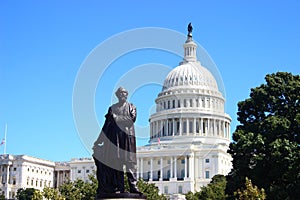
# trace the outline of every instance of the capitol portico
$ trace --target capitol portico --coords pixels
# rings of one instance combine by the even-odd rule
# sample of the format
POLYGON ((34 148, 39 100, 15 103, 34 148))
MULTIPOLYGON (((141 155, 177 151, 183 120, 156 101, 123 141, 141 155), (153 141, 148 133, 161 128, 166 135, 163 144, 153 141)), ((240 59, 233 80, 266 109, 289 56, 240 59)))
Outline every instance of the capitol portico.
POLYGON ((184 46, 184 57, 182 62, 168 74, 163 84, 162 90, 156 99, 156 112, 150 116, 150 140, 148 145, 139 147, 137 151, 138 165, 138 177, 156 184, 162 193, 167 194, 182 194, 192 191, 192 192, 199 191, 201 187, 207 185, 213 176, 219 174, 227 175, 230 171, 231 167, 231 157, 227 152, 230 141, 230 125, 231 119, 229 115, 225 113, 225 98, 219 90, 217 82, 212 73, 197 60, 196 51, 197 46, 192 37, 190 31, 184 46))

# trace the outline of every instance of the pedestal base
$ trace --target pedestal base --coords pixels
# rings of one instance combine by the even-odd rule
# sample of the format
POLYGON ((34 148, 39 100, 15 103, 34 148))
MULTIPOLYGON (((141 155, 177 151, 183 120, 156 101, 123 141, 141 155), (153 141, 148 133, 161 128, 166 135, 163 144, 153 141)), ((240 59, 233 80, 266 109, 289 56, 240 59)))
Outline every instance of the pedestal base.
POLYGON ((142 194, 130 193, 106 193, 102 194, 95 199, 98 200, 118 200, 122 199, 131 200, 143 200, 147 199, 146 195, 142 194))

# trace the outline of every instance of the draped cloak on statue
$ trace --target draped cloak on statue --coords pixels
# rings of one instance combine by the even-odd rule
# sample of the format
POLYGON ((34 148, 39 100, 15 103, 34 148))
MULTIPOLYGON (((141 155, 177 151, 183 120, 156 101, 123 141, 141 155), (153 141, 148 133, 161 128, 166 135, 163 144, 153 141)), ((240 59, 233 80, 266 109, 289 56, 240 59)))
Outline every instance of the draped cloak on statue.
POLYGON ((121 106, 117 103, 113 105, 109 108, 108 112, 105 116, 106 119, 98 138, 95 142, 93 148, 94 152, 93 156, 95 160, 97 166, 98 192, 101 193, 109 193, 113 192, 117 186, 118 180, 118 171, 123 171, 123 162, 130 162, 136 165, 136 141, 135 136, 134 123, 136 119, 136 107, 132 104, 127 102, 121 106))

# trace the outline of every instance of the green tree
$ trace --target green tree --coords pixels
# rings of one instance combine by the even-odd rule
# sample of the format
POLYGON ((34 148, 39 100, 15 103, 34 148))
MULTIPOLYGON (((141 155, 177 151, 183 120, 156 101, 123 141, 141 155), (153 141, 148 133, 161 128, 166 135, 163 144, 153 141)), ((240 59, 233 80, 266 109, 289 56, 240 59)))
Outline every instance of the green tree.
POLYGON ((50 200, 64 200, 65 198, 61 195, 57 189, 53 188, 46 187, 43 189, 43 193, 42 193, 45 199, 50 200))
POLYGON ((73 182, 69 182, 64 184, 59 187, 59 191, 63 197, 65 197, 66 200, 94 200, 96 195, 97 183, 97 179, 92 175, 89 176, 89 181, 85 182, 83 180, 79 179, 78 179, 73 182))
POLYGON ((34 195, 34 193, 36 189, 32 188, 28 188, 24 189, 21 188, 17 190, 17 194, 16 196, 18 200, 32 200, 32 199, 34 195))
POLYGON ((33 195, 32 200, 43 200, 43 195, 41 191, 39 190, 35 190, 33 195))
POLYGON ((137 186, 140 191, 144 194, 147 195, 147 200, 164 200, 168 199, 163 195, 160 195, 159 193, 159 189, 156 187, 154 183, 148 183, 141 179, 140 178, 137 182, 137 186))
POLYGON ((264 189, 258 189, 258 187, 252 184, 251 180, 249 180, 246 176, 245 189, 238 189, 236 193, 235 191, 234 193, 238 200, 262 200, 266 199, 266 195, 264 189))
POLYGON ((186 199, 189 200, 199 200, 197 199, 206 200, 225 200, 226 198, 225 190, 226 186, 226 177, 223 175, 215 175, 212 179, 210 183, 206 186, 202 187, 200 191, 193 194, 194 193, 190 192, 186 194, 186 199))
POLYGON ((5 196, 3 191, 0 189, 0 200, 5 200, 5 196))
POLYGON ((233 169, 227 177, 227 181, 226 193, 233 198, 233 192, 244 185, 245 177, 249 177, 256 186, 265 189, 267 197, 271 199, 297 199, 300 195, 300 119, 300 76, 289 73, 280 72, 265 76, 266 83, 259 86, 251 90, 250 97, 244 101, 238 102, 238 119, 240 123, 233 135, 233 141, 228 152, 233 156, 233 169))

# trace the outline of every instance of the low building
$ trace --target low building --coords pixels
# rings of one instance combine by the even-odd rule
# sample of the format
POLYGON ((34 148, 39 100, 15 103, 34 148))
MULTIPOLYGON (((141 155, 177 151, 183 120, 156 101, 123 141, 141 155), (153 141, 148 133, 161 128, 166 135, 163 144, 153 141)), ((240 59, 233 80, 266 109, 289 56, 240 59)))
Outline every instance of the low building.
POLYGON ((0 173, 1 181, 0 188, 4 194, 6 198, 15 198, 18 188, 35 188, 41 190, 45 187, 53 187, 53 179, 55 163, 51 161, 41 159, 32 157, 25 155, 12 155, 6 154, 8 155, 0 155, 0 173))
POLYGON ((96 167, 92 158, 73 158, 69 163, 71 171, 70 178, 71 181, 75 181, 77 179, 81 179, 85 181, 86 181, 89 179, 89 175, 91 174, 95 175, 96 167))

